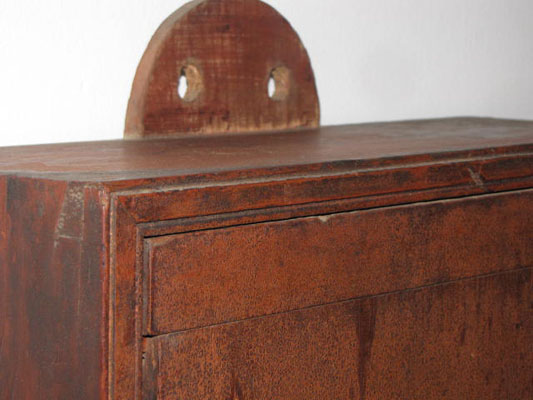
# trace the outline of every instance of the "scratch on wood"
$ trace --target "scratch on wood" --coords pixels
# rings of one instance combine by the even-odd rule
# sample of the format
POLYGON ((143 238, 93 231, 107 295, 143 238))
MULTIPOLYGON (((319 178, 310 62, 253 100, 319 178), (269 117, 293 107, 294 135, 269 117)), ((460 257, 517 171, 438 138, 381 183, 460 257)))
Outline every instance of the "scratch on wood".
POLYGON ((478 186, 485 188, 485 184, 483 179, 480 174, 474 171, 470 168, 468 168, 469 173, 474 183, 478 186))
POLYGON ((57 247, 61 238, 66 239, 77 240, 77 241, 81 240, 84 212, 84 187, 81 185, 69 185, 65 194, 54 234, 54 247, 57 247), (69 218, 73 218, 73 216, 80 218, 82 224, 69 224, 67 220, 69 218))
POLYGON ((326 223, 335 215, 333 214, 329 215, 320 216, 318 217, 319 221, 323 222, 321 223, 326 223))
MULTIPOLYGON (((66 190, 56 226, 54 234, 54 259, 61 257, 63 242, 65 240, 74 241, 79 251, 77 256, 81 258, 82 245, 84 238, 85 210, 84 198, 85 186, 82 184, 69 184, 66 190)), ((82 280, 82 276, 81 271, 78 271, 77 284, 76 316, 80 315, 81 306, 82 280)))

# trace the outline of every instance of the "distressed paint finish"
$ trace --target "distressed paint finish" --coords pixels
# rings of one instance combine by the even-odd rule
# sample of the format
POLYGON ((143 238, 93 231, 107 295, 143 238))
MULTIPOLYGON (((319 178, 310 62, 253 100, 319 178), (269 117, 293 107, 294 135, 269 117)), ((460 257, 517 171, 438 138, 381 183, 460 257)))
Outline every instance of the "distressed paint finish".
POLYGON ((196 133, 244 132, 319 126, 319 106, 313 71, 307 53, 298 36, 287 21, 273 8, 259 0, 197 0, 187 4, 168 18, 157 31, 149 44, 138 68, 133 85, 126 118, 125 137, 149 137, 196 133), (270 76, 276 79, 278 87, 284 94, 269 98, 267 89, 270 76), (183 99, 178 94, 178 82, 182 73, 187 77, 189 90, 183 99))
MULTIPOLYGON (((139 350, 142 346, 143 326, 140 322, 142 311, 147 305, 147 300, 142 294, 149 280, 143 269, 144 238, 158 236, 167 234, 235 225, 235 221, 241 224, 290 218, 297 216, 328 214, 334 212, 364 208, 374 208, 400 201, 401 196, 357 198, 342 202, 332 201, 312 203, 313 189, 308 194, 311 203, 253 211, 240 211, 243 203, 234 199, 248 199, 245 194, 251 185, 247 183, 237 184, 225 195, 227 187, 220 187, 221 191, 216 198, 197 196, 195 192, 212 189, 208 187, 195 190, 185 190, 181 189, 152 193, 139 192, 117 193, 114 197, 114 207, 118 223, 115 230, 117 253, 113 265, 120 270, 120 286, 117 282, 117 297, 123 297, 130 300, 121 301, 121 306, 115 308, 114 315, 124 334, 117 336, 114 349, 116 368, 120 375, 115 376, 114 380, 118 398, 129 398, 140 395, 143 388, 153 386, 152 381, 144 378, 141 382, 137 379, 142 358, 139 350), (153 215, 144 206, 139 209, 140 200, 148 206, 148 198, 152 199, 153 215), (205 205, 201 210, 205 215, 195 218, 189 218, 195 213, 191 210, 200 210, 200 204, 205 205), (169 221, 158 221, 162 216, 169 217, 169 221), (138 243, 136 248, 126 243, 138 243), (130 304, 133 299, 137 300, 136 305, 130 304), (149 222, 153 216, 153 222, 149 222)), ((499 184, 499 189, 512 188, 517 182, 513 179, 509 179, 499 184)), ((476 187, 471 187, 467 192, 461 192, 461 196, 476 194, 476 187)), ((505 200, 500 208, 496 207, 492 211, 505 213, 505 200)), ((527 202, 523 205, 525 215, 531 212, 527 202)), ((258 193, 268 194, 259 184, 256 188, 258 193)), ((531 260, 526 251, 525 265, 531 265, 531 260)), ((297 186, 301 181, 292 183, 287 180, 287 187, 297 186)), ((503 198, 522 194, 517 192, 502 195, 503 198)), ((429 262, 421 267, 430 271, 432 267, 429 262)), ((437 195, 442 192, 430 190, 428 196, 437 195)), ((508 246, 506 242, 497 244, 497 251, 504 246, 508 246)), ((526 227, 524 241, 529 239, 526 227)), ((406 244, 405 252, 409 251, 409 244, 406 244)), ((443 277, 441 283, 445 283, 447 277, 443 277)), ((391 280, 402 277, 394 275, 391 280)), ((333 189, 329 185, 327 190, 333 189)))
MULTIPOLYGON (((401 270, 389 270, 383 289, 372 285, 379 281, 379 269, 361 269, 361 274, 375 277, 348 282, 327 281, 316 292, 311 284, 296 293, 279 291, 275 302, 255 298, 248 309, 242 302, 221 319, 240 319, 314 306, 321 303, 446 281, 532 265, 527 242, 532 240, 528 220, 531 216, 529 188, 533 187, 533 124, 529 122, 476 119, 441 120, 328 128, 310 131, 176 139, 162 141, 53 145, 0 149, 0 257, 2 273, 0 277, 0 355, 1 396, 9 398, 82 398, 139 399, 143 392, 153 394, 158 382, 150 369, 143 376, 143 343, 147 344, 149 302, 147 296, 150 281, 144 264, 145 243, 171 243, 186 232, 209 230, 232 232, 235 244, 246 245, 244 232, 268 225, 290 226, 281 221, 298 218, 314 223, 299 225, 320 235, 320 226, 334 237, 355 228, 339 216, 321 220, 313 216, 368 210, 362 213, 402 224, 418 241, 422 235, 409 220, 409 209, 432 210, 419 213, 419 220, 448 221, 450 227, 436 226, 434 236, 424 235, 438 246, 437 232, 450 232, 466 223, 486 227, 470 235, 478 252, 464 255, 473 261, 467 265, 425 262, 411 253, 410 260, 418 260, 418 273, 407 277, 401 270), (426 205, 404 206, 418 202, 434 202, 426 205), (34 331, 48 330, 38 336, 34 331)), ((201 325, 220 321, 220 307, 207 304, 203 311, 201 325)), ((365 361, 362 369, 353 370, 356 381, 366 381, 373 364, 365 361)), ((366 344, 355 350, 359 358, 368 360, 375 350, 366 344)), ((386 235, 385 226, 366 221, 370 233, 386 235)), ((352 335, 371 336, 368 325, 354 326, 352 335)), ((248 390, 239 382, 229 386, 235 397, 248 390)), ((183 315, 167 325, 168 330, 183 327, 183 315)), ((374 313, 363 310, 360 318, 372 322, 374 313)), ((242 294, 250 289, 250 280, 242 281, 242 294)), ((405 254, 416 248, 405 242, 405 254)), ((254 290, 274 283, 258 282, 254 290)), ((352 397, 362 396, 356 384, 352 397)), ((501 375, 502 385, 507 385, 507 376, 501 375)), ((303 248, 293 258, 310 251, 303 248)), ((288 270, 285 279, 296 274, 288 270)), ((169 255, 168 268, 174 265, 169 255)), ((495 357, 494 368, 501 365, 495 357)), ((461 239, 448 236, 449 241, 461 239)))
MULTIPOLYGON (((361 270, 361 279, 350 282, 331 280, 316 290, 301 284, 299 292, 279 291, 277 299, 269 304, 259 290, 249 309, 232 305, 238 312, 222 318, 276 317, 270 313, 304 312, 301 307, 317 306, 321 303, 461 279, 481 274, 531 266, 530 190, 533 185, 532 123, 470 119, 456 119, 323 129, 314 136, 297 132, 288 135, 282 147, 283 134, 255 134, 224 138, 171 139, 164 142, 136 142, 37 146, 0 150, 5 156, 0 163, 1 294, 0 344, 2 361, 0 365, 2 396, 21 398, 85 398, 138 399, 157 390, 157 382, 173 387, 174 383, 148 368, 143 376, 143 346, 161 342, 165 337, 147 339, 148 288, 150 283, 145 266, 146 243, 173 244, 176 238, 193 231, 228 232, 238 246, 246 246, 245 232, 267 226, 290 227, 318 233, 329 232, 333 238, 353 230, 346 238, 346 247, 362 232, 340 216, 320 219, 315 216, 343 213, 358 215, 357 225, 366 226, 369 236, 395 235, 369 218, 388 220, 419 241, 430 241, 438 249, 438 232, 448 235, 442 246, 454 239, 471 263, 456 265, 459 258, 437 259, 438 251, 426 261, 407 240, 398 249, 419 273, 407 276, 402 269, 389 269, 383 288, 378 287, 380 270, 372 266, 361 270), (246 149, 266 148, 261 160, 242 159, 246 149), (437 225, 433 236, 417 229, 425 218, 437 225), (461 234, 473 239, 474 254, 459 246, 461 234), (486 228, 472 233, 460 230, 463 224, 486 228), (30 323, 48 331, 38 336, 30 328, 30 323), (184 151, 185 142, 189 158, 174 159, 184 151), (199 155, 203 153, 219 155, 207 161, 199 155), (361 151, 369 151, 369 157, 358 158, 361 151), (73 162, 77 154, 85 154, 77 164, 73 162), (290 162, 303 148, 305 152, 290 162), (458 237, 450 236, 457 229, 458 237)), ((374 348, 367 343, 354 349, 357 359, 367 360, 352 369, 354 382, 365 382, 367 396, 372 371, 381 372, 373 360, 374 348)), ((370 322, 380 317, 370 308, 362 308, 358 316, 369 323, 352 326, 354 337, 371 337, 370 322)), ((234 383, 206 381, 204 391, 217 384, 237 397, 250 391, 237 375, 234 383)), ((503 391, 512 380, 500 370, 502 360, 494 357, 493 379, 500 379, 503 391)), ((219 323, 220 309, 207 302, 202 315, 218 316, 201 324, 219 323)), ((359 383, 346 388, 346 398, 361 396, 359 383)), ((233 264, 244 294, 250 287, 233 264)), ((261 373, 274 379, 278 371, 265 365, 261 373)), ((166 328, 182 328, 183 319, 175 319, 166 328)), ((303 248, 293 251, 293 259, 314 249, 303 248)), ((268 238, 276 241, 276 234, 292 239, 282 228, 268 238)), ((256 288, 271 285, 264 276, 256 288)), ((519 343, 513 338, 492 346, 519 343)), ((380 240, 367 236, 366 242, 378 245, 380 240)), ((480 327, 471 321, 474 339, 480 327)), ((347 257, 339 247, 338 261, 347 257)), ((521 371, 514 379, 528 378, 521 371)), ((248 339, 234 336, 233 343, 248 339)), ((236 285, 230 295, 240 294, 236 285)), ((496 281, 508 275, 495 274, 496 281)), ((452 345, 443 341, 442 350, 452 345)), ((174 265, 170 255, 167 268, 174 265)), ((288 270, 285 279, 296 273, 288 270)), ((267 352, 258 345, 257 352, 267 352)))
POLYGON ((357 300, 332 304, 234 323, 225 324, 146 339, 145 375, 148 381, 143 399, 229 399, 236 400, 257 399, 331 400, 412 399, 530 399, 533 392, 533 284, 531 267, 519 270, 357 300))
POLYGON ((529 265, 533 259, 533 191, 523 191, 515 194, 474 197, 466 200, 453 200, 289 220, 200 231, 150 239, 145 243, 147 291, 145 297, 149 311, 147 333, 151 336, 344 300, 359 297, 439 283, 461 278, 515 269, 529 265), (501 246, 510 242, 513 246, 501 246))
MULTIPOLYGON (((440 169, 416 186, 425 190, 434 178, 439 176, 443 179, 455 179, 452 171, 446 174, 440 170, 442 163, 461 160, 470 163, 477 159, 486 164, 493 158, 508 158, 507 165, 494 177, 494 167, 478 170, 475 164, 473 169, 483 180, 502 179, 527 175, 533 165, 533 121, 520 121, 465 117, 443 119, 337 126, 281 132, 193 137, 186 137, 170 140, 88 142, 0 148, 0 171, 51 179, 92 182, 108 182, 116 191, 150 186, 157 189, 161 184, 174 185, 208 184, 220 181, 284 178, 289 175, 327 175, 399 167, 425 166, 440 169)), ((466 170, 461 172, 465 181, 472 181, 471 174, 466 170)))
POLYGON ((102 398, 106 391, 106 378, 104 370, 107 322, 103 314, 107 301, 105 269, 103 226, 105 213, 98 190, 81 184, 11 177, 3 177, 0 194, 2 239, 0 272, 3 282, 0 294, 0 399, 51 399, 102 398))
POLYGON ((171 16, 156 33, 137 71, 127 114, 126 137, 151 137, 144 141, 120 141, 0 148, 0 400, 67 399, 107 400, 174 399, 464 399, 524 399, 533 397, 532 254, 533 122, 467 118, 319 127, 318 99, 309 58, 294 30, 274 9, 256 0, 196 0, 171 16), (175 87, 182 71, 190 78, 190 91, 181 100, 175 87), (269 76, 277 78, 280 91, 269 99, 266 88, 269 76))

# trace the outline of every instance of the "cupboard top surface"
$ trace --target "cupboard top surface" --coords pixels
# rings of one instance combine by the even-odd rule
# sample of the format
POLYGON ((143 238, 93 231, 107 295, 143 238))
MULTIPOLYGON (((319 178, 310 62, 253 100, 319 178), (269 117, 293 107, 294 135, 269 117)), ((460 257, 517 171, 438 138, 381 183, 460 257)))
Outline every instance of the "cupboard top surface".
POLYGON ((0 174, 9 174, 66 180, 101 181, 113 181, 204 174, 261 169, 299 169, 303 166, 320 165, 328 171, 343 167, 362 168, 371 160, 373 167, 387 166, 392 160, 395 165, 402 165, 425 160, 419 156, 432 155, 427 161, 436 161, 449 158, 468 158, 472 156, 469 150, 484 150, 483 155, 530 152, 533 148, 533 121, 521 121, 480 118, 451 118, 445 119, 376 123, 327 127, 291 131, 204 137, 189 137, 161 140, 128 141, 124 140, 11 147, 0 148, 0 174))

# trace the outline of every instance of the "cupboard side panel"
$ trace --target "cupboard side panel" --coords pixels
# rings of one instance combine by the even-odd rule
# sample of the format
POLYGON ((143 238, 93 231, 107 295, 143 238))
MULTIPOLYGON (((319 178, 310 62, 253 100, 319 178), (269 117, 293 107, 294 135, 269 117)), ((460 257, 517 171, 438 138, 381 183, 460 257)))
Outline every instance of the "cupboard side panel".
POLYGON ((104 361, 105 344, 104 291, 106 269, 103 225, 105 210, 103 198, 98 191, 80 184, 11 177, 2 179, 1 191, 1 273, 2 277, 1 312, 5 313, 0 320, 0 382, 0 399, 102 399, 105 391, 104 361))

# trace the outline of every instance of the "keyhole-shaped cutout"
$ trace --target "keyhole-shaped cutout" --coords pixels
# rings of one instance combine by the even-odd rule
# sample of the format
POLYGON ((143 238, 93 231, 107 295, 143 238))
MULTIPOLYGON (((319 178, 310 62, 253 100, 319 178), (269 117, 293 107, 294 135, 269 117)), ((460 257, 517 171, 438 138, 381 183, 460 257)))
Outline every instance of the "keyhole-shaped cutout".
POLYGON ((188 83, 187 78, 182 69, 182 73, 180 75, 178 83, 178 94, 181 99, 184 99, 187 93, 188 89, 188 83))
POLYGON ((268 82, 267 90, 269 98, 275 101, 283 101, 289 96, 291 83, 290 70, 283 66, 274 68, 271 72, 268 82))
POLYGON ((177 84, 177 93, 180 99, 186 102, 192 102, 196 100, 203 90, 203 83, 202 79, 201 74, 198 68, 192 64, 188 64, 180 69, 180 73, 177 84))
POLYGON ((273 77, 271 75, 268 82, 268 96, 272 99, 276 91, 276 83, 273 77))

